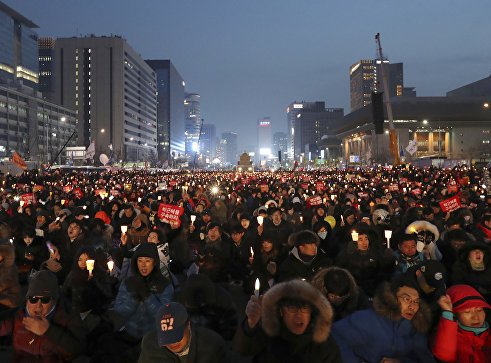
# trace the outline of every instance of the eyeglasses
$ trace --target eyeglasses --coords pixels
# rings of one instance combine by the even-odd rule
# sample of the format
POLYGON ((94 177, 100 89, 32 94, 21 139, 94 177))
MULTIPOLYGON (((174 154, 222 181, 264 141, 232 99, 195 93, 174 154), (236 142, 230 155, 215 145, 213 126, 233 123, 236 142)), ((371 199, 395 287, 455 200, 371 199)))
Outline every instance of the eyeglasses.
POLYGON ((42 304, 46 304, 50 303, 51 299, 51 297, 43 297, 35 296, 32 296, 28 297, 28 299, 31 304, 37 304, 39 300, 40 300, 42 304))
POLYGON ((285 305, 284 307, 288 313, 295 314, 299 312, 303 313, 307 313, 311 312, 311 307, 308 305, 297 306, 293 305, 285 305))
POLYGON ((408 295, 398 295, 397 298, 401 300, 405 303, 409 305, 415 304, 414 305, 418 306, 420 305, 420 301, 419 299, 415 300, 411 299, 408 295))

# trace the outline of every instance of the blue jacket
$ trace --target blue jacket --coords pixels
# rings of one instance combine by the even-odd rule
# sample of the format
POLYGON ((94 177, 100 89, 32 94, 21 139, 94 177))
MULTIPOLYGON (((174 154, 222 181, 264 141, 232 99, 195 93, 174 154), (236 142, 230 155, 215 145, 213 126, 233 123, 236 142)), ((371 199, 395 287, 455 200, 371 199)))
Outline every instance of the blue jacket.
POLYGON ((114 307, 114 311, 120 315, 124 320, 125 330, 132 336, 136 338, 142 338, 144 334, 154 329, 155 329, 155 317, 160 307, 171 301, 173 294, 173 288, 170 283, 160 294, 152 293, 143 301, 137 300, 134 294, 129 292, 126 283, 121 283, 116 299, 114 307))
POLYGON ((333 324, 332 334, 338 345, 345 363, 356 363, 361 362, 378 363, 384 358, 398 359, 402 362, 415 362, 423 363, 435 361, 429 349, 427 336, 420 331, 427 330, 431 322, 428 308, 422 301, 420 308, 411 321, 401 317, 397 299, 387 286, 374 298, 374 308, 355 312, 351 315, 333 324))

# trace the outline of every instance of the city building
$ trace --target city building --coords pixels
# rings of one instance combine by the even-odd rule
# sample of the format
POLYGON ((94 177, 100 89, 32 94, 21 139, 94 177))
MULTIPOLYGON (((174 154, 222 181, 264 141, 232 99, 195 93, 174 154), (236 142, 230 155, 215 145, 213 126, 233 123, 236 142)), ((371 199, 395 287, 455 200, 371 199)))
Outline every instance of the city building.
POLYGON ((42 99, 41 94, 29 87, 25 86, 9 87, 0 85, 0 157, 10 157, 12 152, 16 151, 27 160, 32 160, 45 163, 64 163, 66 159, 62 152, 63 145, 72 146, 76 144, 75 132, 77 124, 77 116, 75 111, 62 107, 42 99))
MULTIPOLYGON (((379 60, 361 60, 350 67, 350 88, 351 112, 363 107, 371 103, 371 93, 375 91, 383 92, 383 82, 381 68, 382 62, 379 60)), ((390 97, 402 96, 404 92, 403 71, 403 63, 396 63, 392 64, 388 61, 384 59, 384 70, 387 74, 389 93, 390 97)))
POLYGON ((283 162, 284 160, 285 162, 287 153, 288 147, 288 135, 284 132, 275 132, 273 135, 273 155, 278 156, 280 151, 281 151, 281 158, 283 162))
POLYGON ((13 151, 17 151, 25 159, 44 163, 65 162, 65 157, 61 152, 64 145, 74 145, 76 141, 75 129, 77 122, 77 116, 75 111, 44 100, 38 89, 39 82, 38 71, 38 37, 34 29, 38 26, 0 1, 0 157, 10 157, 13 151))
POLYGON ((237 133, 231 132, 226 132, 222 133, 222 138, 225 142, 225 152, 224 163, 234 165, 237 163, 238 157, 238 137, 237 133))
POLYGON ((87 147, 91 142, 95 142, 96 160, 101 153, 109 154, 114 160, 133 161, 155 160, 157 148, 157 120, 156 77, 154 72, 121 36, 99 36, 90 35, 83 37, 59 38, 55 41, 53 60, 54 64, 53 78, 56 85, 51 100, 65 107, 76 110, 78 119, 78 145, 87 147))
POLYGON ((185 119, 185 151, 186 157, 190 160, 194 159, 195 154, 199 151, 199 142, 200 130, 202 122, 200 108, 200 95, 195 93, 185 93, 184 105, 185 119))
POLYGON ((204 123, 201 128, 200 144, 199 142, 201 161, 203 163, 211 163, 216 157, 217 140, 216 133, 216 127, 212 124, 208 124, 204 123))
POLYGON ((35 30, 38 26, 34 23, 19 13, 2 2, 0 2, 0 79, 4 85, 14 83, 19 84, 23 84, 33 89, 37 89, 39 81, 38 66, 38 36, 35 30))
MULTIPOLYGON (((472 97, 467 96, 477 84, 472 84, 466 89, 465 87, 449 92, 447 97, 398 97, 392 100, 393 123, 398 135, 400 155, 407 161, 423 165, 451 166, 459 162, 468 163, 479 160, 491 160, 491 112, 490 108, 491 92, 491 78, 487 79, 488 92, 481 92, 480 96, 472 97), (417 145, 411 154, 408 149, 410 142, 417 145)), ((371 107, 365 107, 347 115, 331 128, 331 132, 341 140, 342 158, 344 163, 354 162, 358 164, 364 164, 392 162, 392 156, 387 153, 389 143, 388 126, 388 119, 385 120, 386 129, 385 134, 375 135, 371 107)))
POLYGON ((270 117, 265 117, 258 120, 257 123, 257 149, 256 160, 259 162, 270 159, 272 155, 272 132, 271 121, 270 117))
POLYGON ((170 60, 146 60, 147 64, 155 71, 157 78, 157 95, 158 108, 157 135, 159 160, 162 161, 181 159, 185 157, 185 106, 184 102, 185 98, 185 82, 173 64, 170 60))
POLYGON ((287 119, 289 131, 289 146, 288 158, 300 161, 308 161, 320 156, 320 152, 318 144, 324 135, 328 135, 332 124, 344 117, 344 108, 326 108, 325 103, 320 101, 314 102, 300 102, 294 101, 287 108, 287 119))
POLYGON ((54 71, 54 55, 55 39, 48 37, 41 37, 38 39, 39 53, 39 91, 44 95, 42 96, 49 99, 53 99, 54 95, 54 90, 55 84, 53 75, 54 71))

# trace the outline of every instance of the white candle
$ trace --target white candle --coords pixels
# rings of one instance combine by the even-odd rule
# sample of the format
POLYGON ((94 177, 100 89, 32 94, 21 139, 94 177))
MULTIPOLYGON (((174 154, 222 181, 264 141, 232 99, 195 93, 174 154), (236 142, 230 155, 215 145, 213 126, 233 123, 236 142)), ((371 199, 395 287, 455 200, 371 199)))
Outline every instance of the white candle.
POLYGON ((124 235, 127 231, 128 227, 124 225, 122 225, 121 227, 121 231, 124 235))
POLYGON ((251 257, 254 258, 254 252, 252 247, 250 247, 250 249, 251 257))
POLYGON ((107 266, 110 272, 112 272, 112 271, 114 267, 114 261, 110 260, 107 262, 107 266))
POLYGON ((65 200, 63 198, 61 201, 61 205, 64 205, 65 204, 65 200))
POLYGON ((387 248, 390 248, 390 241, 392 233, 392 231, 390 230, 385 230, 384 235, 385 233, 385 237, 387 240, 387 248))
POLYGON ((138 197, 138 203, 140 203, 142 199, 141 197, 138 197))
POLYGON ((352 236, 352 240, 355 242, 359 241, 358 240, 358 235, 359 235, 356 231, 352 231, 351 236, 352 236))
POLYGON ((300 216, 300 221, 302 224, 304 219, 303 216, 300 216))
POLYGON ((196 219, 196 215, 192 215, 190 216, 191 222, 191 224, 194 224, 194 222, 196 219))
POLYGON ((23 207, 25 203, 24 201, 20 201, 20 207, 23 207))
POLYGON ((86 267, 89 272, 89 275, 92 276, 92 272, 94 268, 95 261, 91 259, 90 259, 86 261, 86 267))
POLYGON ((260 285, 260 283, 259 278, 256 278, 255 284, 254 295, 257 297, 259 297, 260 285))
POLYGON ((262 225, 263 223, 264 217, 262 216, 257 216, 257 221, 259 225, 262 225))

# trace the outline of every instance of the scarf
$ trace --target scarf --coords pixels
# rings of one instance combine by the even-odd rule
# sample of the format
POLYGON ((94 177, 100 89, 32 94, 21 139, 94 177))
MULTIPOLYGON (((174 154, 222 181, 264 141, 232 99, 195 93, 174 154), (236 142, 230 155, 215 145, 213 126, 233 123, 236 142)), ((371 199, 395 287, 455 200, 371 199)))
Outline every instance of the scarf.
POLYGON ((489 325, 488 322, 484 322, 483 326, 479 328, 475 328, 462 325, 459 321, 458 324, 459 326, 462 330, 472 332, 477 336, 489 329, 489 325))

